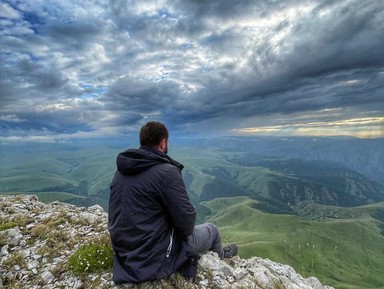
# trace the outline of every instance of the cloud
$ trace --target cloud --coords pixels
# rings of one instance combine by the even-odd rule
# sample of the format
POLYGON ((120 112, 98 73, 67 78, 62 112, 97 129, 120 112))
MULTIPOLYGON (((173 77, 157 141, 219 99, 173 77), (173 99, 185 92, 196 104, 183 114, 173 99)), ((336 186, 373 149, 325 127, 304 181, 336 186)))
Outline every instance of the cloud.
MULTIPOLYGON (((291 125, 296 126, 296 117, 308 116, 307 123, 328 123, 322 116, 324 111, 343 111, 342 115, 327 114, 331 121, 341 127, 357 127, 346 131, 352 135, 360 135, 361 130, 371 129, 368 123, 363 127, 354 122, 346 124, 347 119, 370 119, 383 116, 384 68, 384 39, 381 35, 384 28, 384 5, 379 1, 372 0, 312 1, 164 1, 98 1, 88 2, 68 1, 62 2, 37 0, 32 3, 15 1, 1 2, 0 105, 2 135, 7 137, 45 133, 50 136, 67 133, 68 137, 106 132, 125 133, 136 131, 144 122, 154 119, 166 122, 176 133, 191 134, 228 134, 248 128, 257 128, 258 123, 287 134, 298 133, 298 129, 286 130, 291 125), (284 122, 284 127, 275 122, 274 115, 284 122)), ((323 133, 337 133, 325 124, 323 133)), ((380 130, 380 124, 372 124, 372 130, 380 130)))
POLYGON ((14 9, 6 3, 0 3, 0 17, 12 20, 13 19, 20 19, 20 15, 18 11, 14 9))
MULTIPOLYGON (((287 135, 312 136, 332 136, 336 135, 341 136, 349 136, 353 135, 357 137, 366 138, 380 138, 384 137, 384 117, 369 117, 359 118, 341 119, 331 114, 331 118, 325 119, 321 115, 317 121, 310 121, 298 118, 291 119, 289 123, 282 123, 274 125, 261 125, 254 127, 247 127, 233 130, 233 133, 241 135, 276 135, 280 136, 287 135)), ((327 110, 323 112, 327 114, 327 110)))

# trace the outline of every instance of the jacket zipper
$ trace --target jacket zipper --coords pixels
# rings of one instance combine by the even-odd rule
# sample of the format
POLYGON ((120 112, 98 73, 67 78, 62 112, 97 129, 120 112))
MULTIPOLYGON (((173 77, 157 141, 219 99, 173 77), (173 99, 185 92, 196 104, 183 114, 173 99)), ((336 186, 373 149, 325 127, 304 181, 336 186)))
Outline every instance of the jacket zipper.
POLYGON ((174 229, 173 227, 171 233, 170 237, 170 241, 169 245, 167 249, 166 257, 168 258, 170 255, 172 249, 173 243, 173 239, 174 229))

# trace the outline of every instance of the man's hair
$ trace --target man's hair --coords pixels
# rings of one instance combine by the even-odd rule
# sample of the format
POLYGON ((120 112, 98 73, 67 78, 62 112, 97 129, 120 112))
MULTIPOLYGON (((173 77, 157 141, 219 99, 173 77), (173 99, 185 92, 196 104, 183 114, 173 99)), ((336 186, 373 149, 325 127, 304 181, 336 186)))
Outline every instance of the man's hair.
POLYGON ((165 125, 159 122, 153 121, 147 123, 143 125, 140 131, 140 145, 142 146, 146 146, 153 147, 159 145, 160 141, 164 139, 168 139, 169 135, 168 130, 165 125))

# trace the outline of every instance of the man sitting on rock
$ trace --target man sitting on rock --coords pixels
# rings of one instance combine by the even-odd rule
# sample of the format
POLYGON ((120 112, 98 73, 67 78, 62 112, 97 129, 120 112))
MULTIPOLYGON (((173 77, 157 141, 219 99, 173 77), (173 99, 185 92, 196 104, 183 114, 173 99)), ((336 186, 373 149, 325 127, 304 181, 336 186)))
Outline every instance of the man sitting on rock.
POLYGON ((196 211, 189 199, 181 173, 183 166, 168 156, 168 130, 161 122, 149 122, 140 129, 140 149, 128 149, 117 156, 117 170, 110 186, 108 225, 113 247, 115 253, 113 279, 114 283, 139 282, 162 279, 177 271, 188 279, 194 278, 197 270, 197 256, 209 250, 216 252, 220 258, 230 258, 237 254, 237 246, 233 244, 223 249, 217 227, 213 224, 207 223, 195 226, 196 211))

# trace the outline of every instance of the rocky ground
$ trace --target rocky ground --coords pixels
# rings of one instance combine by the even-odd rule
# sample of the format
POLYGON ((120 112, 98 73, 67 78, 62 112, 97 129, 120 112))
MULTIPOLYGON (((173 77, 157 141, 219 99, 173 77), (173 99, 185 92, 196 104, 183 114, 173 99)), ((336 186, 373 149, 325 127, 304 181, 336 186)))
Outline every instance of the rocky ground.
POLYGON ((219 259, 215 253, 209 253, 202 256, 199 261, 198 275, 194 283, 185 281, 178 275, 172 276, 166 280, 137 284, 115 285, 112 280, 110 248, 107 227, 107 215, 99 205, 85 208, 58 202, 46 204, 40 202, 36 196, 30 195, 0 196, 0 288, 136 288, 150 289, 161 288, 187 288, 206 289, 229 288, 280 289, 331 289, 332 287, 322 285, 316 277, 304 278, 295 272, 292 267, 256 257, 245 260, 237 256, 229 260, 224 261, 219 259))

